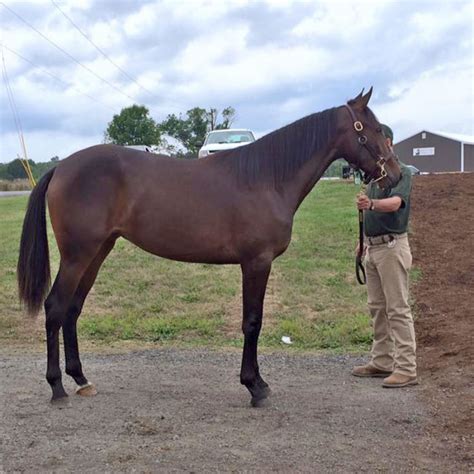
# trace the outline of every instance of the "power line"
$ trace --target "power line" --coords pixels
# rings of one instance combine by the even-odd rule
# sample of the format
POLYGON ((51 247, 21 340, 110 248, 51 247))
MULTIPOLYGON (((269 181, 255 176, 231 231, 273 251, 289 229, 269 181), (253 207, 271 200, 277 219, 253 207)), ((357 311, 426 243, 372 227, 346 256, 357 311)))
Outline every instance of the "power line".
POLYGON ((3 47, 1 48, 2 58, 2 73, 7 92, 7 94, 10 105, 14 119, 15 125, 17 129, 18 136, 23 153, 23 158, 19 158, 32 187, 32 188, 37 184, 34 178, 28 161, 28 157, 26 145, 24 138, 22 126, 20 118, 16 104, 14 98, 13 91, 11 87, 8 75, 4 56, 3 47))
MULTIPOLYGON (((21 21, 61 52, 74 62, 80 66, 102 82, 106 84, 135 103, 140 101, 123 91, 107 80, 101 77, 90 68, 82 63, 49 38, 21 16, 3 2, 0 2, 0 4, 21 21)), ((168 107, 176 110, 183 111, 183 106, 168 101, 168 107)), ((138 83, 137 84, 148 92, 152 93, 138 83)), ((81 92, 82 95, 88 95, 81 92)), ((154 97, 159 98, 155 94, 154 97)), ((157 111, 157 108, 153 107, 157 111)), ((7 48, 11 51, 13 50, 7 48)), ((96 101, 96 99, 91 99, 96 101)))
POLYGON ((135 102, 138 102, 137 99, 131 96, 117 87, 113 84, 107 80, 103 78, 97 74, 90 68, 82 63, 42 33, 26 20, 14 11, 4 3, 0 2, 1 5, 8 10, 21 21, 47 41, 56 48, 69 58, 98 79, 106 84, 121 94, 125 96, 135 102))
MULTIPOLYGON (((4 81, 7 93, 8 100, 11 108, 14 121, 17 132, 20 137, 22 130, 21 123, 19 117, 13 95, 10 85, 5 63, 5 60, 3 52, 3 47, 2 50, 2 74, 4 81)), ((21 139, 20 142, 21 145, 21 139)))
POLYGON ((57 81, 65 86, 74 90, 78 93, 85 96, 91 100, 105 107, 114 112, 116 112, 116 110, 98 99, 95 98, 87 93, 80 90, 68 83, 46 69, 40 66, 22 55, 3 44, 1 46, 10 52, 31 65, 37 68, 44 73, 48 75, 57 81))
POLYGON ((105 58, 126 77, 131 81, 137 85, 143 90, 151 95, 156 97, 155 94, 140 84, 135 78, 130 75, 122 68, 116 63, 98 46, 90 39, 88 35, 83 32, 80 28, 60 7, 54 0, 51 0, 51 2, 56 8, 72 25, 101 55, 105 58))

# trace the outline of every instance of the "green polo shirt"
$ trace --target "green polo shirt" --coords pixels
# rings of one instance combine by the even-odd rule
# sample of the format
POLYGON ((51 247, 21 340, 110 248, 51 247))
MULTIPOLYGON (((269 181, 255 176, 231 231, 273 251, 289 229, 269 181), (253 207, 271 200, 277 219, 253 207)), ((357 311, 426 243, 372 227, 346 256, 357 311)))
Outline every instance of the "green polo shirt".
POLYGON ((387 234, 401 234, 407 232, 408 226, 410 207, 410 195, 412 184, 412 176, 410 171, 403 163, 399 162, 401 170, 401 177, 397 185, 393 188, 381 189, 374 183, 369 184, 367 190, 367 196, 371 199, 381 199, 398 196, 402 199, 401 207, 395 212, 364 211, 364 225, 365 235, 372 237, 387 234))

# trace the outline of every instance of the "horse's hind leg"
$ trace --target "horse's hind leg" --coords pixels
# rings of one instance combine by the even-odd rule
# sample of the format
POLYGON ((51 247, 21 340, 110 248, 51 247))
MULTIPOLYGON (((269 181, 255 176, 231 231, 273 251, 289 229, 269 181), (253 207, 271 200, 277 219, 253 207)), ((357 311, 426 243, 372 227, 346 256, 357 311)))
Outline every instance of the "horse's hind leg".
POLYGON ((65 320, 68 309, 78 285, 87 266, 87 262, 76 262, 72 263, 65 261, 61 261, 60 268, 52 288, 45 302, 47 346, 47 369, 46 378, 52 389, 52 400, 56 400, 67 396, 62 383, 61 372, 59 362, 59 331, 65 320))
POLYGON ((95 389, 84 376, 80 359, 77 336, 77 321, 81 313, 84 302, 95 281, 99 270, 103 262, 114 246, 115 238, 106 242, 87 269, 78 286, 68 310, 63 326, 63 331, 66 369, 66 373, 74 379, 78 386, 77 393, 83 395, 96 395, 95 389))
POLYGON ((271 268, 271 260, 263 259, 257 259, 242 265, 243 283, 243 321, 242 328, 244 335, 244 345, 241 372, 241 383, 245 385, 252 395, 251 403, 253 407, 261 405, 263 400, 268 397, 270 391, 268 386, 260 375, 257 357, 257 351, 258 339, 262 323, 263 309, 263 304, 267 283, 271 268))

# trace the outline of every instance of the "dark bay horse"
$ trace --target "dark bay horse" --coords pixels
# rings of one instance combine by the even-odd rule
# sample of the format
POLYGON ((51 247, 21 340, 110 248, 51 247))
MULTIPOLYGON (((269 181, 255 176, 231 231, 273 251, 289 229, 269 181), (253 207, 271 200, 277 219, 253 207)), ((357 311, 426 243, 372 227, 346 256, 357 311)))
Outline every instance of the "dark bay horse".
POLYGON ((269 387, 260 375, 257 359, 257 344, 262 321, 263 303, 272 261, 285 251, 290 242, 294 213, 331 162, 341 157, 364 172, 367 180, 376 180, 381 187, 391 186, 399 180, 400 171, 397 161, 386 145, 379 122, 367 106, 372 90, 365 95, 361 94, 344 105, 313 114, 272 133, 249 145, 198 160, 178 160, 111 145, 99 145, 75 153, 44 175, 31 194, 23 226, 18 266, 19 295, 31 314, 37 313, 44 300, 47 341, 47 380, 51 387, 53 401, 67 396, 62 384, 59 349, 59 329, 63 329, 66 373, 74 378, 82 395, 95 394, 95 389, 84 376, 79 356, 76 324, 85 300, 104 260, 112 249, 117 238, 122 237, 149 252, 165 258, 187 262, 241 265, 243 284, 243 323, 244 343, 240 382, 251 392, 252 405, 256 406, 269 395, 269 387), (60 267, 51 290, 45 299, 49 287, 50 275, 46 222, 46 193, 51 222, 60 254, 60 267))

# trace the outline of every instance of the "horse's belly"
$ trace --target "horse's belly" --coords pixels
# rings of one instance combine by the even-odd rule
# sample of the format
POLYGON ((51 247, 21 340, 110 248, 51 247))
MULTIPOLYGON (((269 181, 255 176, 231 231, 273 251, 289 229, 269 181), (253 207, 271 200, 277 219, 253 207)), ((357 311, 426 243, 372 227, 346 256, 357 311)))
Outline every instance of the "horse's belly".
POLYGON ((214 226, 189 226, 185 224, 166 222, 159 224, 155 221, 154 225, 141 226, 134 231, 122 233, 122 236, 144 250, 158 256, 169 259, 186 262, 203 263, 216 263, 223 264, 239 262, 239 256, 231 240, 230 234, 222 228, 218 229, 214 226))
POLYGON ((158 241, 153 242, 139 241, 134 241, 133 239, 125 237, 133 243, 144 250, 160 257, 178 261, 194 263, 225 264, 232 264, 239 263, 239 259, 236 254, 224 248, 210 248, 205 246, 182 243, 182 245, 172 245, 158 241))
POLYGON ((168 197, 166 207, 164 198, 154 200, 148 199, 135 204, 120 229, 121 235, 141 248, 158 256, 174 260, 188 262, 226 264, 239 263, 265 253, 277 256, 287 245, 291 231, 291 224, 276 220, 263 208, 253 201, 241 200, 238 210, 235 202, 221 198, 205 199, 200 195, 188 193, 185 200, 180 201, 172 195, 168 197), (151 207, 150 202, 161 203, 151 207))

